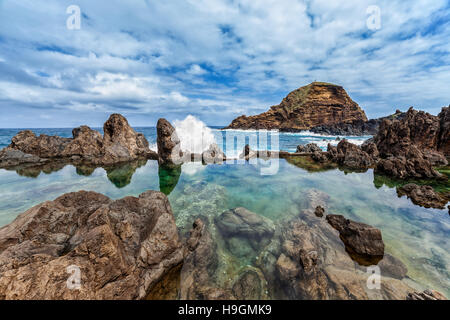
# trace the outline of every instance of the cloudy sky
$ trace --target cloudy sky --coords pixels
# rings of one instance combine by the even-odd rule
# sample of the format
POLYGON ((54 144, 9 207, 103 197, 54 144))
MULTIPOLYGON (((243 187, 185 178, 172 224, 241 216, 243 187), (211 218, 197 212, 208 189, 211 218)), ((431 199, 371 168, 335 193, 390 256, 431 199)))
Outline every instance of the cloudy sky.
POLYGON ((280 102, 290 91, 316 80, 341 84, 371 118, 388 114, 399 108, 403 110, 412 105, 435 114, 450 102, 450 0, 444 0, 368 0, 167 0, 87 1, 63 0, 0 0, 0 127, 73 127, 82 124, 101 126, 111 112, 123 113, 134 126, 153 126, 162 115, 170 120, 181 119, 191 113, 211 125, 225 125, 238 115, 259 113, 280 102), (67 19, 71 16, 66 11, 71 4, 81 8, 81 29, 73 30, 67 29, 67 19), (370 22, 376 21, 366 11, 371 4, 380 7, 381 26, 377 31, 370 22))

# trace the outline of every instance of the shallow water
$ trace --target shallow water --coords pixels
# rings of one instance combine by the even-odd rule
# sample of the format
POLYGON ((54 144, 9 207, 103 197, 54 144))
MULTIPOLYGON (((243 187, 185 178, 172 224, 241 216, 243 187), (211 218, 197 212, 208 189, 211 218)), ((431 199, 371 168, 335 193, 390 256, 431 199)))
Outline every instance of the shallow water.
MULTIPOLYGON (((362 173, 347 173, 338 169, 312 172, 280 158, 277 173, 273 175, 261 175, 261 167, 247 163, 239 164, 230 162, 220 165, 203 166, 199 163, 184 164, 180 171, 166 171, 159 169, 156 161, 136 163, 109 170, 98 168, 94 170, 67 165, 55 171, 44 170, 48 173, 33 170, 9 171, 0 169, 0 226, 10 223, 18 214, 45 200, 52 200, 65 193, 82 190, 96 191, 115 199, 130 195, 136 196, 149 189, 161 190, 167 193, 182 234, 188 231, 197 216, 215 217, 229 208, 242 207, 275 221, 297 216, 302 208, 301 203, 309 189, 317 189, 329 195, 326 211, 333 214, 341 214, 350 219, 369 224, 381 229, 386 248, 386 252, 400 259, 408 267, 408 277, 405 281, 419 289, 433 288, 450 297, 450 255, 448 251, 448 238, 450 234, 450 218, 447 210, 427 209, 415 205, 405 197, 398 199, 395 188, 380 185, 380 178, 374 179, 373 170, 362 173)), ((287 143, 294 145, 292 138, 283 135, 282 149, 289 150, 287 143)), ((232 263, 241 265, 252 264, 251 260, 243 258, 232 263)))

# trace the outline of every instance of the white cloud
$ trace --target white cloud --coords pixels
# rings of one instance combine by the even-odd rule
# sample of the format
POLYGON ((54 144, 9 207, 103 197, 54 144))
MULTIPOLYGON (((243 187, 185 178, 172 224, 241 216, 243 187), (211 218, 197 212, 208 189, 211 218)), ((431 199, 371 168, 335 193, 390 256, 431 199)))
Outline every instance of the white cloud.
MULTIPOLYGON (((0 63, 0 109, 7 112, 12 104, 19 108, 53 108, 57 110, 109 112, 114 111, 158 115, 162 112, 176 116, 196 112, 196 116, 208 118, 214 124, 225 124, 237 115, 257 113, 280 101, 289 91, 315 80, 334 82, 343 85, 354 99, 373 117, 413 105, 435 113, 450 101, 448 86, 450 82, 450 24, 447 18, 450 10, 447 0, 393 1, 381 0, 374 3, 381 7, 382 29, 371 33, 366 26, 366 9, 374 1, 278 0, 238 0, 174 0, 169 2, 145 1, 129 3, 113 0, 107 4, 85 0, 78 3, 83 14, 81 30, 71 31, 65 28, 65 3, 60 1, 37 2, 29 0, 19 1, 5 0, 0 8, 0 62, 10 67, 3 74, 0 63)), ((8 125, 12 117, 2 117, 0 126, 8 125)))

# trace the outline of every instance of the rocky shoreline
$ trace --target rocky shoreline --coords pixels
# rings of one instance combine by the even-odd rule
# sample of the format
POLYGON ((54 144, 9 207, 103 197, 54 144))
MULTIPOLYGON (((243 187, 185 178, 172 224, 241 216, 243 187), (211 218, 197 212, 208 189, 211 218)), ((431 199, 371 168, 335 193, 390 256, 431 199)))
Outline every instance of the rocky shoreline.
POLYGON ((180 237, 169 201, 163 193, 149 190, 138 197, 128 197, 114 201, 98 193, 82 191, 63 195, 55 200, 42 203, 21 214, 10 224, 0 229, 0 299, 238 299, 242 300, 271 298, 288 299, 446 299, 443 295, 435 291, 417 292, 403 281, 408 271, 400 261, 384 252, 384 245, 380 230, 336 215, 326 214, 328 196, 318 191, 311 190, 305 207, 297 217, 275 223, 244 208, 236 208, 208 217, 196 219, 188 236, 180 237), (377 263, 383 275, 381 290, 367 290, 365 266, 377 263), (229 262, 242 254, 253 261, 253 266, 230 269, 229 262), (69 282, 72 270, 79 270, 80 282, 69 282), (323 209, 321 218, 315 214, 319 206, 323 209))

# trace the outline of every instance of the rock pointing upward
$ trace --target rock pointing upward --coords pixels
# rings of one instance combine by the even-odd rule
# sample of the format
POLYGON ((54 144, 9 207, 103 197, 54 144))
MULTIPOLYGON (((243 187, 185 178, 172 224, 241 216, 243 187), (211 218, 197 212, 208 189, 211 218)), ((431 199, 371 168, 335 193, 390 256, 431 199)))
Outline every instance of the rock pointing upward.
POLYGON ((320 125, 326 125, 350 122, 357 120, 367 121, 367 118, 363 110, 352 100, 341 86, 320 82, 314 82, 290 93, 279 105, 270 107, 270 110, 262 114, 248 117, 244 115, 236 118, 226 129, 278 129, 287 131, 294 130, 305 130, 320 125))
POLYGON ((104 125, 104 137, 97 131, 93 130, 87 126, 82 126, 72 130, 73 138, 64 138, 56 136, 41 135, 37 136, 30 130, 21 131, 16 136, 12 138, 11 144, 0 152, 0 167, 13 166, 21 164, 34 163, 42 163, 57 160, 69 161, 95 165, 111 165, 124 162, 129 162, 141 158, 156 158, 156 154, 149 149, 149 144, 143 134, 136 132, 128 123, 125 117, 119 114, 112 114, 104 125))

